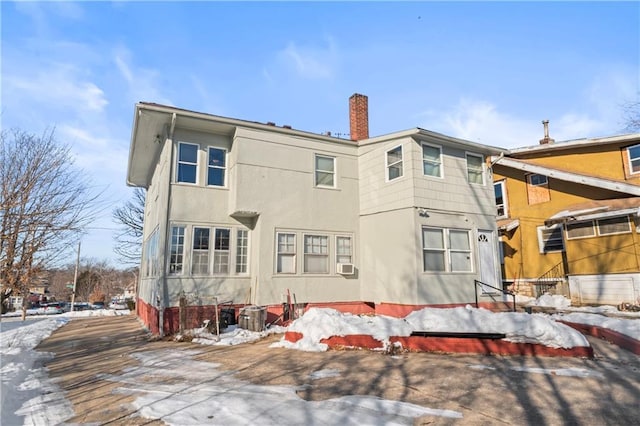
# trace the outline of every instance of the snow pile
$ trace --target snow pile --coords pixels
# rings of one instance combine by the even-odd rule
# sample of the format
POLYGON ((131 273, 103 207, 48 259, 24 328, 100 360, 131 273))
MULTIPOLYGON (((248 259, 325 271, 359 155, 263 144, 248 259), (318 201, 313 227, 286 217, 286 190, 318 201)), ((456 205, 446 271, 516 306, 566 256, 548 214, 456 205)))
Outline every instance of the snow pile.
MULTIPOLYGON (((205 328, 200 328, 192 330, 188 333, 193 337, 192 342, 204 345, 223 346, 229 346, 256 341, 261 339, 271 334, 280 334, 284 333, 286 329, 280 326, 274 326, 262 332, 255 332, 243 329, 236 326, 229 326, 219 337, 211 333, 205 328)), ((176 339, 180 339, 179 335, 176 339)))
POLYGON ((0 333, 0 356, 2 360, 0 371, 1 380, 0 389, 3 424, 21 424, 38 425, 57 424, 73 415, 71 404, 65 398, 61 397, 59 388, 47 379, 46 370, 41 366, 45 361, 51 358, 53 354, 34 351, 35 347, 55 330, 68 322, 66 318, 49 318, 0 333))
POLYGON ((554 295, 547 293, 545 293, 537 299, 525 296, 516 295, 516 303, 527 306, 532 306, 549 307, 558 309, 562 309, 567 308, 571 306, 571 300, 561 295, 554 295))
POLYGON ((630 337, 637 340, 640 340, 640 320, 630 320, 617 318, 605 317, 599 314, 581 313, 573 312, 575 313, 561 314, 557 314, 552 317, 555 319, 575 323, 597 326, 612 330, 630 337))
POLYGON ((326 351, 329 346, 319 341, 334 336, 359 335, 369 335, 382 342, 385 348, 389 346, 391 336, 410 336, 413 331, 456 332, 505 333, 507 341, 523 343, 534 343, 556 348, 570 348, 580 346, 589 346, 587 339, 579 332, 542 314, 531 315, 524 313, 496 313, 483 309, 478 309, 468 306, 448 309, 426 308, 413 312, 404 318, 395 318, 383 316, 370 316, 346 314, 327 308, 312 308, 288 327, 287 331, 301 333, 303 337, 294 344, 284 339, 275 343, 271 347, 283 347, 307 351, 326 351))

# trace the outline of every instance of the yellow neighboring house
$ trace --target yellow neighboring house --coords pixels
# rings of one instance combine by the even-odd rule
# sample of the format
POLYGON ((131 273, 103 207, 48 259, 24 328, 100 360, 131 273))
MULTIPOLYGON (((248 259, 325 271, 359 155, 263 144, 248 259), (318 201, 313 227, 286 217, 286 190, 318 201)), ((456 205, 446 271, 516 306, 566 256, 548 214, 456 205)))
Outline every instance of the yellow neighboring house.
POLYGON ((547 121, 545 125, 545 135, 539 145, 511 150, 503 155, 492 158, 498 225, 501 236, 503 286, 525 295, 538 296, 546 291, 570 296, 574 305, 587 304, 601 304, 640 303, 640 133, 593 139, 586 139, 556 142, 548 136, 547 121))

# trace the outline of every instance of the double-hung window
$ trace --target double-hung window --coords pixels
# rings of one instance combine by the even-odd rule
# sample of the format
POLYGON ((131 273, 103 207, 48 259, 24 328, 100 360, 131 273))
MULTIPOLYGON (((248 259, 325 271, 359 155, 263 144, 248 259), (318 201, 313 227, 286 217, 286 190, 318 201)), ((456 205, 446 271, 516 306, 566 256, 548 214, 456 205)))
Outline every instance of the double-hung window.
POLYGON ((198 154, 199 146, 196 144, 187 143, 183 142, 179 142, 178 147, 178 152, 176 176, 176 181, 182 183, 191 183, 195 184, 197 181, 197 172, 198 154))
POLYGON ((628 157, 629 157, 630 172, 633 174, 640 173, 640 145, 636 145, 627 148, 628 157))
POLYGON ((248 231, 244 229, 238 229, 236 235, 236 273, 241 274, 247 273, 247 269, 248 249, 248 231))
POLYGON ((351 237, 345 236, 336 236, 336 263, 348 264, 352 263, 352 250, 351 237))
POLYGON ((226 150, 218 148, 210 147, 209 146, 208 153, 207 185, 214 186, 224 187, 226 179, 226 150))
POLYGON ((171 231, 170 257, 169 264, 169 274, 181 274, 183 270, 184 250, 185 226, 172 226, 171 231))
POLYGON ((193 232, 192 266, 192 275, 204 275, 209 274, 209 252, 210 230, 209 228, 194 227, 193 232))
POLYGON ((214 253, 213 274, 228 274, 229 272, 230 237, 230 229, 226 228, 215 228, 214 239, 214 253))
POLYGON ((387 178, 387 182, 403 176, 403 159, 402 146, 398 146, 386 152, 386 160, 387 178))
POLYGON ((423 266, 425 272, 472 272, 471 254, 470 235, 469 230, 440 228, 422 227, 423 241, 423 266))
POLYGON ((496 203, 497 215, 498 218, 504 218, 508 217, 506 193, 505 180, 494 183, 495 203, 496 203))
POLYGON ((304 262, 303 273, 320 273, 324 274, 329 273, 329 255, 328 236, 324 235, 304 235, 304 262))
POLYGON ((426 176, 442 177, 442 157, 441 148, 437 146, 422 144, 423 158, 423 174, 426 176))
POLYGON ((483 157, 480 155, 468 153, 466 155, 467 170, 468 182, 475 184, 484 184, 483 161, 483 157))
POLYGON ((321 155, 315 155, 315 185, 319 187, 331 188, 335 188, 335 158, 321 155))
POLYGON ((277 250, 276 273, 288 273, 292 274, 296 273, 296 234, 292 233, 277 233, 277 245, 276 252, 277 250))

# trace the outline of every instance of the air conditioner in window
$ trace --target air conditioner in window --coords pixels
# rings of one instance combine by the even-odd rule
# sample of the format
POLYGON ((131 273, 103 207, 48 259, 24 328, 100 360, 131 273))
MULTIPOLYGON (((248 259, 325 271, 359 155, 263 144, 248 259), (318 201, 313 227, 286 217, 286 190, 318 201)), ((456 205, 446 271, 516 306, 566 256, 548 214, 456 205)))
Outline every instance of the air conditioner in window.
POLYGON ((353 264, 349 263, 338 263, 337 266, 337 272, 338 274, 347 275, 353 275, 355 269, 353 264))

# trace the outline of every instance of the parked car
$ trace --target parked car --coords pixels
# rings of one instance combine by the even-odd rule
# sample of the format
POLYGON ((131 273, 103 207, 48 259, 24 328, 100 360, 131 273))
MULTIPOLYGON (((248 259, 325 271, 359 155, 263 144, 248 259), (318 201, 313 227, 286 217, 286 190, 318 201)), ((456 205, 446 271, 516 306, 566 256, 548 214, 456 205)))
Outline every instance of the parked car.
POLYGON ((127 309, 127 305, 123 302, 116 301, 112 301, 109 305, 110 310, 111 309, 122 310, 127 309))
POLYGON ((97 310, 100 309, 104 309, 105 307, 105 302, 99 301, 97 301, 90 304, 91 309, 97 310))
POLYGON ((65 307, 63 302, 49 302, 51 303, 41 304, 37 311, 38 314, 50 315, 51 314, 60 314, 65 312, 65 307))

